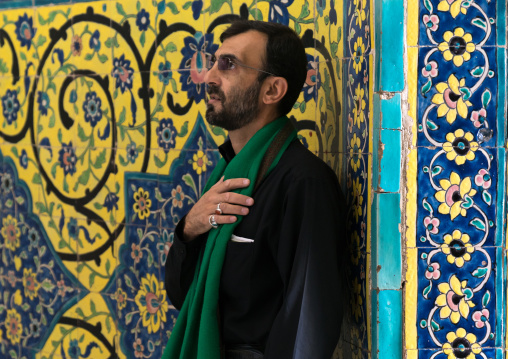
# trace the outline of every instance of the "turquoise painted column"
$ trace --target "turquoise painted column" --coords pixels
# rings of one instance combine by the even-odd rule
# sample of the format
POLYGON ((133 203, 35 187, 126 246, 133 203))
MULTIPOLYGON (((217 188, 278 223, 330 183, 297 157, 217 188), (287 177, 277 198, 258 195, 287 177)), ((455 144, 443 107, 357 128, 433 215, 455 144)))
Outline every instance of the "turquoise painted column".
POLYGON ((403 321, 402 298, 402 239, 400 230, 401 216, 401 137, 402 131, 401 108, 401 93, 404 89, 405 78, 404 73, 404 0, 375 0, 375 67, 373 135, 373 188, 371 248, 372 252, 372 286, 371 290, 372 316, 372 358, 387 359, 397 359, 402 358, 403 345, 402 340, 403 321))

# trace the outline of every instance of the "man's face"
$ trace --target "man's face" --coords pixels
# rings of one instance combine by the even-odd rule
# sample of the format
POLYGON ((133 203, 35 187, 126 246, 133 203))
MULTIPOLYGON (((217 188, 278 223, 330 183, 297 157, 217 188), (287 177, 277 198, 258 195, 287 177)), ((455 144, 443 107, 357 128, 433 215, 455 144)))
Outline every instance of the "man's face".
POLYGON ((229 91, 227 95, 217 86, 212 84, 208 86, 207 91, 210 97, 220 101, 220 106, 215 107, 213 104, 207 103, 206 120, 212 125, 221 127, 229 131, 236 130, 245 126, 252 122, 258 114, 259 110, 258 105, 258 101, 261 84, 257 79, 254 84, 244 90, 239 86, 232 87, 229 91))
MULTIPOLYGON (((206 119, 210 124, 221 127, 229 131, 241 128, 252 122, 259 113, 260 93, 262 83, 258 81, 259 72, 253 69, 249 69, 238 65, 229 70, 219 70, 217 64, 208 72, 205 78, 208 88, 209 99, 207 104, 206 119)), ((215 54, 216 58, 223 56, 230 56, 246 65, 257 68, 262 68, 263 61, 266 45, 266 36, 256 31, 249 31, 227 39, 215 54)))

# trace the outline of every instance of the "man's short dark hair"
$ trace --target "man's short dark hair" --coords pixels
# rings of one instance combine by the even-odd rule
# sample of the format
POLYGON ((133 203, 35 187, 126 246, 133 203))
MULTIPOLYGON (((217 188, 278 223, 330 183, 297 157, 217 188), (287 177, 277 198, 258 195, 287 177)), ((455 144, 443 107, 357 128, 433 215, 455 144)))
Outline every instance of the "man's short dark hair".
MULTIPOLYGON (((280 102, 278 108, 280 115, 284 115, 291 111, 293 105, 298 98, 306 78, 307 74, 307 60, 304 47, 302 42, 298 35, 290 28, 280 24, 249 20, 239 20, 232 23, 232 25, 221 34, 220 39, 221 42, 229 38, 248 31, 253 30, 260 32, 267 35, 266 57, 263 61, 263 70, 285 78, 288 83, 288 89, 285 95, 280 102)), ((264 80, 268 75, 264 73, 260 73, 258 81, 264 80)))

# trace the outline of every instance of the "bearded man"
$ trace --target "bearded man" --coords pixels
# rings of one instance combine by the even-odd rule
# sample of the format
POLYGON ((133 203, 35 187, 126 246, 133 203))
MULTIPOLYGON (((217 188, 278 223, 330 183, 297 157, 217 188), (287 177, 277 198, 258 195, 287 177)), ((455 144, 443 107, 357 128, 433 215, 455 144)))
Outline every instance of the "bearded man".
POLYGON ((211 175, 202 196, 176 227, 174 241, 165 266, 167 295, 180 313, 164 353, 164 359, 261 359, 329 359, 338 341, 345 302, 345 282, 341 274, 345 244, 345 203, 334 172, 299 142, 294 127, 286 116, 297 99, 306 78, 307 66, 304 46, 294 31, 282 25, 255 21, 239 21, 233 23, 221 36, 222 45, 211 60, 205 79, 208 87, 207 122, 229 131, 229 139, 219 147, 222 157, 211 175))

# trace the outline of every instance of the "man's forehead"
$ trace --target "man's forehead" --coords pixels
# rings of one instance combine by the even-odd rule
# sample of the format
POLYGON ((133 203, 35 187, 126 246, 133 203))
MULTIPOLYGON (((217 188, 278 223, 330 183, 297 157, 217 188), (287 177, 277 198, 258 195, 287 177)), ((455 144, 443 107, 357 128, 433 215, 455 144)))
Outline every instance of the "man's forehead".
POLYGON ((251 30, 246 32, 236 35, 226 39, 216 52, 214 56, 218 57, 224 54, 231 54, 236 56, 241 61, 246 61, 247 58, 253 60, 258 58, 260 62, 265 55, 267 36, 260 32, 251 30))

